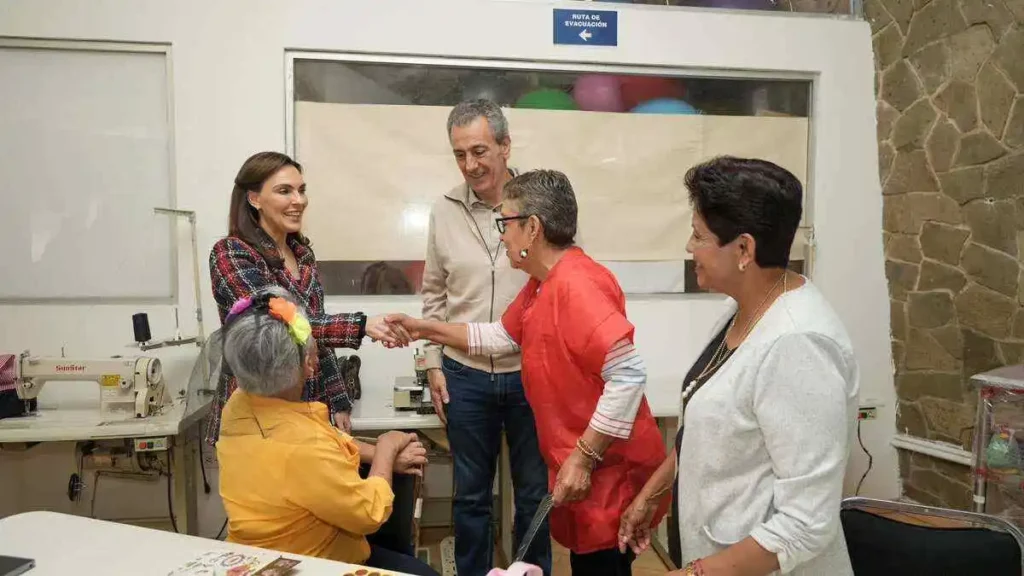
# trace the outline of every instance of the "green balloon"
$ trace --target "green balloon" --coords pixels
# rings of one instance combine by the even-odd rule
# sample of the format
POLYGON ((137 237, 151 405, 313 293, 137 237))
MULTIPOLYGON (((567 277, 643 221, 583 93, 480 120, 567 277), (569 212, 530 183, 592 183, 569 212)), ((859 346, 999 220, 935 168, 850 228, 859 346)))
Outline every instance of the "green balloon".
POLYGON ((525 94, 518 99, 515 104, 515 108, 559 110, 578 110, 578 106, 572 97, 567 93, 560 90, 550 89, 544 88, 525 94))

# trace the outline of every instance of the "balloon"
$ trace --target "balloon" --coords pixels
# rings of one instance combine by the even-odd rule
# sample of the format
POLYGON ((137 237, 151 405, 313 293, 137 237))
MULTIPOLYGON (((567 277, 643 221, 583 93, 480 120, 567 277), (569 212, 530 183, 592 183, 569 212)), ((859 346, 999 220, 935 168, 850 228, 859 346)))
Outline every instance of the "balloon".
POLYGON ((688 103, 682 100, 670 98, 661 98, 648 101, 641 104, 632 109, 632 113, 651 114, 700 114, 700 112, 688 103))
POLYGON ((526 94, 519 98, 515 104, 515 108, 558 110, 577 110, 578 107, 570 95, 561 90, 542 88, 526 94))
POLYGON ((614 76, 597 74, 589 74, 578 77, 574 85, 573 94, 576 102, 581 110, 609 112, 621 112, 625 110, 620 93, 620 80, 614 76))
POLYGON ((625 109, 631 109, 644 102, 660 98, 673 98, 680 99, 685 96, 685 89, 680 79, 652 76, 625 76, 620 78, 622 100, 625 109))

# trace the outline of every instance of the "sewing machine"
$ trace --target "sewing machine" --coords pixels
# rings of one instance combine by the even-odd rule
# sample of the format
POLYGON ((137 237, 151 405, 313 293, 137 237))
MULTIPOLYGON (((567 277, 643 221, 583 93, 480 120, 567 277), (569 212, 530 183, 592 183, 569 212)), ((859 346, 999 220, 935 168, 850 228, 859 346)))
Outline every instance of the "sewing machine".
POLYGON ((425 354, 417 350, 414 354, 415 377, 398 377, 394 386, 393 407, 397 412, 412 412, 423 415, 435 414, 435 410, 431 401, 429 382, 427 375, 425 354))
POLYGON ((26 411, 30 411, 45 383, 57 381, 91 381, 100 384, 101 412, 109 413, 127 409, 130 404, 136 418, 144 418, 155 413, 170 401, 163 383, 160 359, 149 357, 115 357, 104 359, 73 359, 67 358, 30 356, 27 351, 20 355, 15 375, 17 396, 26 403, 26 411))

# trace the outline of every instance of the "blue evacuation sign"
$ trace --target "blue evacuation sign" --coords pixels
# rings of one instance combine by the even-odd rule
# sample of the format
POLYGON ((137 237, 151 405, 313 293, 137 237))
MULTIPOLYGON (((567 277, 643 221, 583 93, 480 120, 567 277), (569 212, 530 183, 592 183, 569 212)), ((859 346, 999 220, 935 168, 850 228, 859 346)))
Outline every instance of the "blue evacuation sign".
POLYGON ((617 19, 618 13, 614 11, 596 10, 554 9, 554 44, 573 45, 617 46, 617 19))

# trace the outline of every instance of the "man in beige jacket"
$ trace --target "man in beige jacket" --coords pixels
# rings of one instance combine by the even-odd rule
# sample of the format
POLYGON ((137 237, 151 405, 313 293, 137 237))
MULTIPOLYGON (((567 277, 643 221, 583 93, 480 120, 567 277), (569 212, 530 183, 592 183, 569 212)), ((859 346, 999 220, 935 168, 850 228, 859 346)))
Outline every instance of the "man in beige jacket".
MULTIPOLYGON (((520 371, 520 355, 469 357, 456 349, 427 347, 428 372, 434 405, 447 428, 454 464, 455 497, 453 507, 457 571, 462 576, 483 576, 493 565, 493 536, 491 530, 492 489, 503 428, 509 444, 515 503, 515 547, 519 544, 548 486, 547 469, 539 450, 533 413, 525 398, 520 371)), ((453 154, 465 180, 436 202, 431 212, 423 286, 423 318, 454 322, 497 322, 528 279, 525 273, 512 269, 494 220, 499 212, 503 185, 515 174, 507 167, 511 144, 507 121, 498 105, 488 100, 468 100, 455 106, 448 117, 447 128, 453 154)), ((551 543, 546 522, 534 539, 525 560, 551 573, 551 543)))

